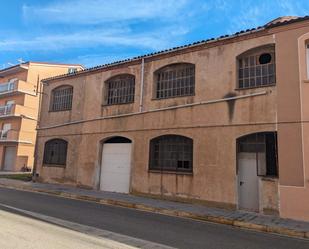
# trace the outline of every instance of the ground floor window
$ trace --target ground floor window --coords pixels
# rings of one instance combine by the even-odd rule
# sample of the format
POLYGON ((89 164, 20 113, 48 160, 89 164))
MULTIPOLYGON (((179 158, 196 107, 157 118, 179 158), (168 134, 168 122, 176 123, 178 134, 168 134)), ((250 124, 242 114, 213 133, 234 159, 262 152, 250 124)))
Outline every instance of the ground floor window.
POLYGON ((149 169, 154 170, 173 171, 192 172, 193 166, 193 140, 187 137, 175 135, 165 135, 152 139, 150 142, 150 154, 149 169))
POLYGON ((45 143, 44 152, 43 163, 49 165, 61 165, 65 166, 66 165, 67 151, 67 141, 60 139, 52 139, 54 140, 50 140, 45 143))
POLYGON ((252 134, 242 137, 237 140, 237 153, 255 153, 257 162, 257 174, 260 176, 278 176, 278 170, 277 147, 277 132, 264 132, 260 133, 256 133, 252 134))

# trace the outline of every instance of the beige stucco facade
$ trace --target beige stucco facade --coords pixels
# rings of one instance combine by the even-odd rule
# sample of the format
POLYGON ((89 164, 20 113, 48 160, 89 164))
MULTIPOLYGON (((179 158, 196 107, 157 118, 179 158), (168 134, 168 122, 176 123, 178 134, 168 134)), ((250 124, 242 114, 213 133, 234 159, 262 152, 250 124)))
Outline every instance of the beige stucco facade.
POLYGON ((136 59, 131 61, 84 71, 74 76, 60 77, 44 81, 44 92, 38 133, 37 172, 42 181, 68 184, 96 189, 100 189, 101 156, 104 140, 116 136, 126 137, 132 141, 132 153, 130 187, 131 193, 198 202, 221 207, 238 208, 237 139, 246 135, 261 132, 276 132, 278 139, 278 155, 279 177, 259 177, 259 211, 296 219, 309 220, 309 127, 307 123, 309 119, 309 86, 306 68, 306 43, 309 38, 309 21, 302 20, 233 36, 226 39, 221 39, 136 59), (188 137, 193 140, 193 173, 166 172, 149 170, 149 144, 151 139, 165 134, 174 134, 188 137), (237 57, 245 52, 266 45, 274 45, 276 57, 276 85, 247 89, 237 89, 237 57), (159 99, 154 99, 154 72, 164 66, 176 63, 190 63, 195 65, 195 92, 193 96, 159 99), (118 74, 131 74, 135 76, 135 103, 108 106, 104 105, 105 81, 118 74), (68 143, 67 157, 65 167, 50 167, 43 164, 44 144, 54 138, 65 139, 68 143), (72 85, 74 90, 72 110, 60 112, 49 112, 50 96, 53 89, 63 85, 72 85))
POLYGON ((74 68, 83 69, 78 65, 54 64, 31 62, 27 62, 21 64, 0 70, 0 125, 1 129, 0 138, 0 170, 7 171, 12 171, 31 170, 34 162, 34 153, 36 137, 36 132, 40 99, 40 94, 42 91, 41 79, 61 74, 68 74, 68 68, 74 68))

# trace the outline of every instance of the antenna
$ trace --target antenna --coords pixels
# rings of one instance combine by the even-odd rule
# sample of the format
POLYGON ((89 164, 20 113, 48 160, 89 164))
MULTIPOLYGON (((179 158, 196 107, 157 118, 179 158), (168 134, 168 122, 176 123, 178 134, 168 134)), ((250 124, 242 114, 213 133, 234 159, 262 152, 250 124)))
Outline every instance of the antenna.
POLYGON ((21 64, 26 62, 21 58, 17 59, 17 61, 21 64))

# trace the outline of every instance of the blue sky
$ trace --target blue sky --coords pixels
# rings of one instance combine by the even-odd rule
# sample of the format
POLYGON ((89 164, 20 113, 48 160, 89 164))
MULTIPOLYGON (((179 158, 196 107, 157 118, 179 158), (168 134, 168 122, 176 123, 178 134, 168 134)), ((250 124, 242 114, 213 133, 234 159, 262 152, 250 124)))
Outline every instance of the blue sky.
POLYGON ((279 16, 288 15, 296 15, 300 16, 309 15, 309 0, 239 0, 215 0, 211 1, 203 0, 39 0, 11 0, 2 2, 0 20, 0 68, 6 67, 12 64, 17 64, 19 59, 37 61, 72 63, 79 63, 89 67, 106 63, 189 43, 196 41, 231 33, 244 29, 251 28, 261 25, 279 16))

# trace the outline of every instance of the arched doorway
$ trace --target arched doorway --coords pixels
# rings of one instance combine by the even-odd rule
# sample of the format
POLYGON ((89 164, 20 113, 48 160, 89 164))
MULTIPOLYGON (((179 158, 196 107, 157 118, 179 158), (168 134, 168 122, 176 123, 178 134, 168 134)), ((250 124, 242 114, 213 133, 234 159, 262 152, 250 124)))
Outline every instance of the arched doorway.
POLYGON ((260 207, 259 185, 259 177, 274 176, 278 176, 277 157, 277 136, 276 132, 263 132, 259 133, 253 133, 237 139, 237 165, 238 187, 238 205, 239 209, 242 209, 254 211, 259 211, 260 207))
POLYGON ((121 137, 117 136, 104 141, 103 145, 101 165, 100 186, 100 190, 105 191, 124 193, 129 193, 130 186, 131 164, 131 160, 132 142, 129 138, 121 137))

